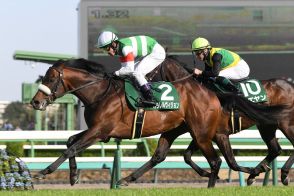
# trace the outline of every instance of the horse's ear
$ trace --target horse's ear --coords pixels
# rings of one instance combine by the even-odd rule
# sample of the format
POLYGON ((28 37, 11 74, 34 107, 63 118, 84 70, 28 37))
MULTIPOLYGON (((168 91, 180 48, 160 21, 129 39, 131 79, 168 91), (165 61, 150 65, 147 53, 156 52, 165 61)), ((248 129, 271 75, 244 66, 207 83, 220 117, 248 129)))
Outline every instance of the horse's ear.
POLYGON ((168 54, 168 47, 165 48, 166 56, 170 56, 168 54))
POLYGON ((52 66, 53 67, 61 66, 64 67, 64 64, 68 62, 69 61, 67 61, 60 59, 56 61, 52 66))
POLYGON ((34 82, 37 83, 41 83, 44 77, 45 76, 39 75, 38 79, 34 82))

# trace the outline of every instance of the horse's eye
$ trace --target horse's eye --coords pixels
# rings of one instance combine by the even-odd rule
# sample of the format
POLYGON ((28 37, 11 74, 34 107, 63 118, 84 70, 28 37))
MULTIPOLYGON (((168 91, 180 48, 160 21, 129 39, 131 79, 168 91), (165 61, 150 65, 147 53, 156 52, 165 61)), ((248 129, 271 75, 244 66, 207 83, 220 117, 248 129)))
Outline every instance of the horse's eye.
POLYGON ((49 80, 50 83, 54 82, 54 80, 55 79, 51 78, 49 80))

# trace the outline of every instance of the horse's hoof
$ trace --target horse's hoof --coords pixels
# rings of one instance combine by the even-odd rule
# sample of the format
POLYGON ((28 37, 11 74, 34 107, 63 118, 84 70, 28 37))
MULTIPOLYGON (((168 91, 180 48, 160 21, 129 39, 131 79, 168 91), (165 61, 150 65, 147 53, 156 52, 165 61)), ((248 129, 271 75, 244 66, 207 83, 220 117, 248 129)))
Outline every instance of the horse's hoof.
POLYGON ((40 180, 45 179, 45 175, 41 173, 39 173, 33 176, 36 180, 37 179, 40 180))
POLYGON ((289 184, 289 179, 287 174, 282 174, 281 177, 281 182, 284 184, 282 185, 288 186, 289 184))
POLYGON ((250 178, 250 176, 247 180, 247 185, 250 186, 256 182, 256 179, 254 178, 250 178))
POLYGON ((282 181, 283 185, 288 186, 289 185, 289 181, 288 177, 283 180, 282 181))
POLYGON ((78 183, 79 179, 78 180, 78 176, 74 176, 70 178, 70 182, 71 186, 72 186, 78 183))
POLYGON ((117 185, 124 186, 128 186, 129 183, 124 179, 122 179, 118 181, 117 184, 117 185))

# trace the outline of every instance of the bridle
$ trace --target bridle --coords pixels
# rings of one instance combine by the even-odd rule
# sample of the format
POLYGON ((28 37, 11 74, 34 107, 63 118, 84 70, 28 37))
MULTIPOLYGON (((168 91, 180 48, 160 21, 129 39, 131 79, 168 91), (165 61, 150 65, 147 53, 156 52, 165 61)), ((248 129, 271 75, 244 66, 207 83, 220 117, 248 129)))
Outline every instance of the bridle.
MULTIPOLYGON (((123 111, 124 107, 123 106, 123 102, 121 98, 118 93, 119 89, 123 88, 122 87, 113 77, 113 76, 106 73, 105 72, 103 77, 99 77, 90 73, 92 76, 96 78, 96 79, 78 87, 71 90, 70 89, 69 91, 64 82, 63 75, 64 77, 63 70, 64 69, 59 69, 55 67, 50 67, 48 71, 52 69, 58 73, 58 78, 57 82, 53 86, 52 90, 48 87, 46 85, 42 84, 39 85, 38 90, 39 90, 48 96, 46 100, 48 104, 52 104, 56 98, 62 97, 66 94, 72 93, 79 90, 89 86, 106 79, 108 82, 108 84, 104 92, 99 95, 102 95, 93 102, 94 103, 89 103, 86 105, 84 105, 84 107, 88 107, 93 105, 99 101, 103 99, 108 95, 111 88, 112 86, 114 89, 116 94, 120 99, 122 110, 123 111), (64 91, 65 92, 57 96, 57 91, 60 84, 62 84, 64 91)), ((80 71, 80 69, 70 67, 72 68, 70 69, 75 69, 80 71)), ((121 117, 122 119, 123 115, 123 112, 122 111, 121 117)))
POLYGON ((100 78, 96 77, 96 80, 94 80, 78 87, 71 90, 69 90, 67 89, 63 79, 64 74, 63 73, 63 69, 60 70, 54 67, 50 67, 49 70, 52 69, 58 73, 58 77, 57 81, 53 86, 52 91, 50 88, 43 84, 41 84, 38 86, 38 90, 39 90, 48 96, 47 100, 49 104, 52 104, 56 98, 61 97, 67 94, 72 93, 79 90, 89 86, 100 81, 104 78, 100 78), (62 84, 64 91, 65 92, 57 96, 57 91, 60 84, 62 84))

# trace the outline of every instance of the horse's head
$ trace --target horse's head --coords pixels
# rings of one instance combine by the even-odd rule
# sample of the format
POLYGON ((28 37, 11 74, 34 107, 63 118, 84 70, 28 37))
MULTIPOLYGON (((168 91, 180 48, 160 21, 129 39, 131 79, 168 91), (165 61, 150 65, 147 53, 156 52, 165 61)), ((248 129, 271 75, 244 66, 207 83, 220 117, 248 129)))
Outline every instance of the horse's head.
POLYGON ((37 92, 31 101, 31 105, 35 108, 33 109, 41 110, 45 110, 48 105, 54 102, 54 100, 62 95, 66 92, 67 86, 66 88, 66 83, 63 79, 63 70, 64 66, 63 61, 57 61, 56 63, 47 70, 46 74, 43 78, 41 83, 38 88, 37 92))
POLYGON ((39 86, 36 95, 32 98, 31 104, 34 108, 40 110, 45 110, 48 105, 54 102, 55 99, 61 97, 67 93, 72 93, 86 87, 91 85, 103 79, 105 74, 103 65, 90 61, 83 59, 72 59, 66 61, 60 60, 55 63, 47 71, 45 76, 43 77, 42 82, 39 86))

